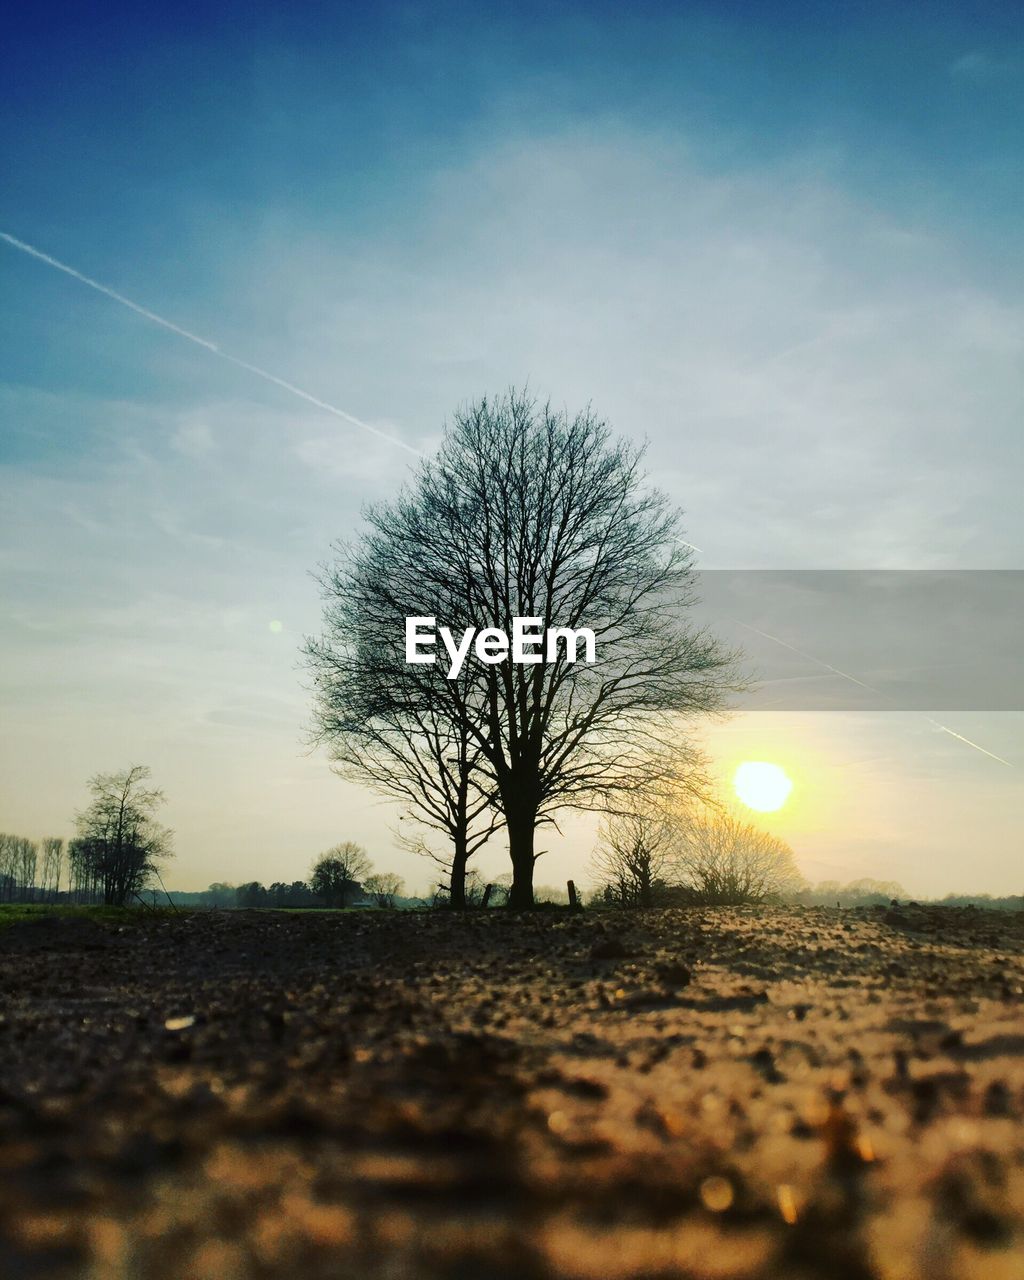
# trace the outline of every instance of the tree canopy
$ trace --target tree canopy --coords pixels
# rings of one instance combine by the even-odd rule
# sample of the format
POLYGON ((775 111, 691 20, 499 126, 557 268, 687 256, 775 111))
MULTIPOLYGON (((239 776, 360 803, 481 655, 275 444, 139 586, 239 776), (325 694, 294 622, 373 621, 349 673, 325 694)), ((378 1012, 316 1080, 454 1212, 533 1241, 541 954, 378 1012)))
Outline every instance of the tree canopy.
POLYGON ((73 879, 80 885, 85 884, 102 891, 104 902, 111 905, 123 905, 135 898, 157 872, 159 862, 171 853, 171 832, 157 821, 156 813, 165 800, 161 790, 147 786, 152 773, 147 766, 134 765, 120 772, 96 775, 89 781, 92 802, 76 816, 76 837, 68 847, 73 879))

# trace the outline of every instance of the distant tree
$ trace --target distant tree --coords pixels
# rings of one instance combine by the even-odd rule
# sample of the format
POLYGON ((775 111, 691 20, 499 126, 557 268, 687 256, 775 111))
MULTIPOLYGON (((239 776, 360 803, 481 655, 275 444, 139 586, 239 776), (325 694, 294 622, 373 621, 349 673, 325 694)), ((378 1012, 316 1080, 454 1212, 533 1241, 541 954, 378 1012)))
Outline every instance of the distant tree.
POLYGON ((240 908, 247 909, 253 909, 267 906, 267 891, 260 882, 253 881, 240 884, 235 890, 235 905, 240 908))
POLYGON ((0 834, 0 900, 10 900, 30 901, 36 896, 36 881, 39 847, 35 842, 27 838, 9 834, 0 834))
POLYGON ((86 839, 73 839, 68 842, 67 851, 69 887, 69 897, 79 903, 95 901, 101 893, 100 882, 100 852, 86 839))
POLYGON ((700 903, 730 905, 762 902, 794 893, 801 887, 802 881, 791 847, 778 837, 726 811, 708 806, 691 808, 676 835, 672 857, 672 880, 683 888, 689 900, 700 903))
POLYGON ((148 767, 136 765, 118 773, 96 775, 88 784, 93 797, 89 806, 76 816, 75 856, 92 872, 94 882, 102 888, 104 902, 109 905, 123 905, 137 896, 157 870, 158 862, 169 854, 171 833, 156 821, 156 811, 164 801, 163 792, 146 785, 151 775, 148 767))
POLYGON ((314 896, 306 883, 301 881, 287 882, 274 882, 266 889, 266 905, 277 908, 289 908, 307 907, 314 905, 314 896))
POLYGON ((284 905, 291 907, 309 907, 315 905, 315 898, 308 884, 303 881, 293 881, 287 890, 287 896, 284 905))
POLYGON ((27 838, 3 833, 0 837, 0 899, 29 901, 34 895, 38 850, 36 843, 27 838))
POLYGON ((220 882, 215 882, 209 885, 203 896, 205 905, 213 907, 224 908, 234 906, 236 902, 236 890, 234 886, 228 883, 220 882))
POLYGON ((591 870, 601 886, 601 898, 605 903, 631 907, 649 907, 655 905, 658 897, 664 897, 666 878, 671 878, 672 857, 676 849, 676 833, 665 811, 658 804, 636 797, 626 810, 605 820, 599 832, 599 841, 591 862, 591 870))
POLYGON ((38 863, 38 845, 33 841, 26 838, 20 838, 18 848, 18 868, 17 872, 21 896, 23 900, 32 900, 34 896, 35 883, 38 863))
POLYGON ((890 880, 880 880, 868 877, 851 882, 844 887, 844 891, 847 895, 868 898, 875 898, 885 902, 906 897, 906 893, 902 885, 898 882, 890 880))
POLYGON ((796 900, 806 905, 818 905, 833 906, 838 903, 845 907, 856 906, 887 905, 892 901, 906 898, 906 892, 899 882, 862 878, 844 885, 834 880, 820 882, 814 885, 802 886, 796 894, 796 900))
POLYGON ((535 899, 536 903, 565 905, 568 901, 567 890, 558 886, 540 884, 535 887, 535 899))
POLYGON ((366 852, 362 847, 351 841, 345 841, 328 850, 317 859, 313 866, 310 882, 311 891, 332 907, 343 907, 354 898, 362 886, 362 881, 372 872, 372 865, 366 852))
POLYGON ((0 901, 6 901, 10 898, 14 882, 13 871, 13 851, 10 843, 13 838, 6 833, 0 833, 0 901))
POLYGON ((999 897, 994 897, 989 894, 950 894, 941 899, 940 905, 946 906, 971 907, 987 910, 998 910, 1020 912, 1024 909, 1024 895, 1010 895, 999 897))
POLYGON ((464 881, 464 895, 461 907, 456 907, 451 898, 449 883, 442 881, 434 887, 431 897, 431 906, 452 909, 473 909, 482 907, 487 891, 488 882, 492 884, 492 890, 488 900, 488 907, 508 905, 508 887, 511 877, 506 877, 506 883, 502 885, 489 881, 474 867, 467 871, 464 881))
POLYGON ((385 908, 393 908, 395 904, 395 898, 401 894, 404 887, 404 882, 401 877, 394 873, 375 873, 366 877, 363 883, 363 890, 370 895, 378 907, 385 908))
POLYGON ((40 885, 43 896, 55 902, 60 892, 60 883, 63 867, 64 839, 55 837, 43 838, 41 845, 42 859, 40 877, 40 885))

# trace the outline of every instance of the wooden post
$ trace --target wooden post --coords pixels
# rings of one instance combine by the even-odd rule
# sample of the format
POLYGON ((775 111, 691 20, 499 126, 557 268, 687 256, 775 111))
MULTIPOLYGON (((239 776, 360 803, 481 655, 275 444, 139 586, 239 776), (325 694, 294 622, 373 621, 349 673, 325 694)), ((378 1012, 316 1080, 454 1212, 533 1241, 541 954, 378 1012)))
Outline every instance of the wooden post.
POLYGON ((488 883, 485 887, 481 905, 482 909, 486 909, 488 906, 492 891, 494 886, 492 884, 488 883))
POLYGON ((579 906, 578 898, 574 881, 570 879, 567 882, 567 887, 569 906, 574 909, 579 906))

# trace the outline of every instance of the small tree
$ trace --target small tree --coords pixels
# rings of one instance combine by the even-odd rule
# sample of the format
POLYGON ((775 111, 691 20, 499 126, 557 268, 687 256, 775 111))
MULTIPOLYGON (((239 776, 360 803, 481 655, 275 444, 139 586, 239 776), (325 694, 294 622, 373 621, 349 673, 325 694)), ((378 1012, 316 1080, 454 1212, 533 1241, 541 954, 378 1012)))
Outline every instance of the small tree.
POLYGON ((790 846, 778 837, 724 810, 703 805, 684 814, 674 842, 672 880, 683 888, 690 900, 707 904, 732 905, 763 902, 798 890, 803 883, 790 846))
POLYGON ((88 784, 93 797, 89 806, 76 816, 76 837, 69 849, 73 870, 79 884, 88 883, 92 889, 101 888, 105 904, 122 906, 138 895, 157 870, 158 861, 170 853, 171 832, 156 821, 155 812, 165 800, 162 791, 146 786, 151 774, 147 766, 135 765, 119 773, 97 774, 88 784))
POLYGON ((663 895, 666 879, 670 879, 675 833, 665 813, 656 806, 636 802, 628 811, 609 817, 602 825, 590 868, 600 883, 603 901, 621 906, 648 907, 656 905, 656 898, 663 895))
POLYGON ((345 907, 362 887, 361 882, 372 872, 372 865, 365 850, 355 842, 345 841, 328 850, 317 859, 313 867, 310 882, 311 891, 332 907, 345 907))
POLYGON ((7 901, 13 899, 16 887, 16 837, 5 833, 0 833, 0 900, 7 901))
POLYGON ((372 874, 366 878, 363 884, 363 888, 373 899, 378 907, 391 909, 395 904, 395 898, 401 894, 404 887, 404 880, 395 873, 384 872, 372 874))

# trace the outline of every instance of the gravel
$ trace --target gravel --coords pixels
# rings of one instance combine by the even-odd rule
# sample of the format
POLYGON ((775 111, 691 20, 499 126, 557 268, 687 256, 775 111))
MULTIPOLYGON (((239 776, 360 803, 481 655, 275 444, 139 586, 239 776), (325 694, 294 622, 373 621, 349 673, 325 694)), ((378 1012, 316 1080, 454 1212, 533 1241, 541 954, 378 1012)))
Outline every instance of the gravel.
POLYGON ((4 1276, 224 1280, 258 1277, 503 1280, 720 1277, 851 1280, 1010 1280, 1024 1276, 1024 916, 917 906, 880 910, 768 909, 665 910, 641 913, 197 912, 163 918, 140 913, 125 924, 56 917, 13 925, 0 933, 0 1271, 4 1276))

